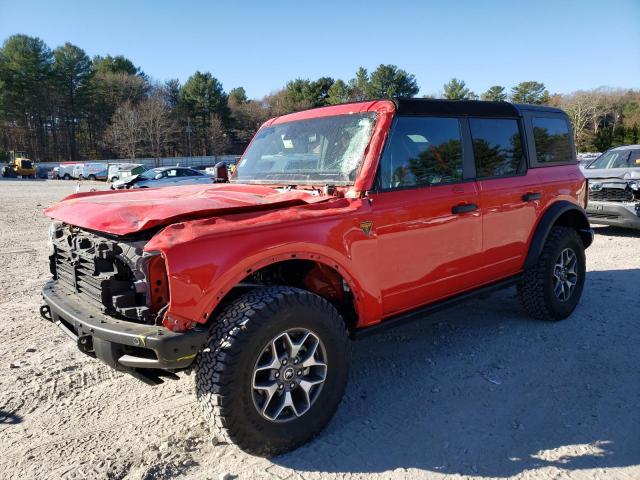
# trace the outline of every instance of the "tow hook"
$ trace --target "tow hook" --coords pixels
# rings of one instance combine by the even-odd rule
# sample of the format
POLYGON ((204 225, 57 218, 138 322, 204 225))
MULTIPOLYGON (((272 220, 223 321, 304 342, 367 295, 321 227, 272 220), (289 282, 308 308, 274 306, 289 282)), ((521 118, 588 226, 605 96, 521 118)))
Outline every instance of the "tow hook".
POLYGON ((54 321, 53 320, 51 315, 51 311, 49 305, 44 305, 40 306, 40 309, 39 309, 41 317, 46 320, 50 322, 54 321))
POLYGON ((84 353, 88 354, 93 352, 94 351, 93 344, 93 340, 91 336, 85 335, 84 336, 80 336, 77 341, 77 345, 80 350, 84 353))

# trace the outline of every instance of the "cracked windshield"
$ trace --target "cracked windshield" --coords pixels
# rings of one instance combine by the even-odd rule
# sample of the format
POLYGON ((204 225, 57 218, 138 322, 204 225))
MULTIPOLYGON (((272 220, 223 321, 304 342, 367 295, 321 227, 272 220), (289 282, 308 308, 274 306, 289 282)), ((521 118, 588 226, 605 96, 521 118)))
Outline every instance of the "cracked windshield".
POLYGON ((371 137, 376 117, 376 113, 368 113, 343 115, 296 121, 275 125, 260 130, 240 161, 236 172, 230 181, 238 183, 298 184, 323 184, 344 185, 353 183, 371 137))

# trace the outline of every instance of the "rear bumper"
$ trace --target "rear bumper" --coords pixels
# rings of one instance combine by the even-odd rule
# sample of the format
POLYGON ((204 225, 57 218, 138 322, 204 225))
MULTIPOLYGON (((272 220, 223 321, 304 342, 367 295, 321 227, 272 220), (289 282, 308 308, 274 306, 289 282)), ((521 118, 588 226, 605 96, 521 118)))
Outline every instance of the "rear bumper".
POLYGON ((99 359, 115 369, 131 373, 136 377, 156 383, 157 377, 162 375, 163 371, 172 372, 189 367, 207 340, 207 329, 195 329, 184 332, 173 332, 161 326, 144 325, 111 317, 78 300, 74 294, 69 292, 54 281, 49 281, 43 288, 42 293, 45 304, 41 309, 42 316, 56 325, 73 340, 81 351, 99 359))
POLYGON ((591 223, 637 229, 640 229, 640 202, 617 202, 589 201, 588 207, 586 211, 588 219, 591 223))

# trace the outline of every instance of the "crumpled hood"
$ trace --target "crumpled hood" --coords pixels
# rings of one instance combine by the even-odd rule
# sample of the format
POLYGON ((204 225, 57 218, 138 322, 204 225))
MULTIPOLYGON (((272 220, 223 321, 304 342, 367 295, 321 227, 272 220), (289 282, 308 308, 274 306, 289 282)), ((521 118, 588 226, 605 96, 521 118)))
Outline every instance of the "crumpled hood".
POLYGON ((623 168, 601 169, 595 169, 581 168, 582 172, 585 177, 591 180, 606 180, 635 181, 640 180, 640 168, 623 168))
POLYGON ((122 190, 79 193, 67 197, 44 211, 50 217, 78 227, 118 235, 126 235, 181 221, 227 214, 263 210, 272 210, 278 208, 315 203, 328 200, 331 196, 312 195, 311 192, 295 190, 280 192, 270 187, 255 185, 218 184, 218 185, 196 185, 134 190, 122 190))

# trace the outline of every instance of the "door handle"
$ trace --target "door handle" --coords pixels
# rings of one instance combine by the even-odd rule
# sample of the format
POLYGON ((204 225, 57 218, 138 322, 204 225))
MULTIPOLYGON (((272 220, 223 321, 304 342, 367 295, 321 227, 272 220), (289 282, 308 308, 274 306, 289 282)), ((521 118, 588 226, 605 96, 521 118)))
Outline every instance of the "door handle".
POLYGON ((463 204, 452 207, 452 213, 455 214, 459 214, 466 213, 474 211, 478 208, 476 204, 470 203, 472 204, 463 204))
POLYGON ((528 192, 522 196, 522 200, 528 202, 534 201, 535 200, 539 200, 542 196, 540 192, 528 192))

